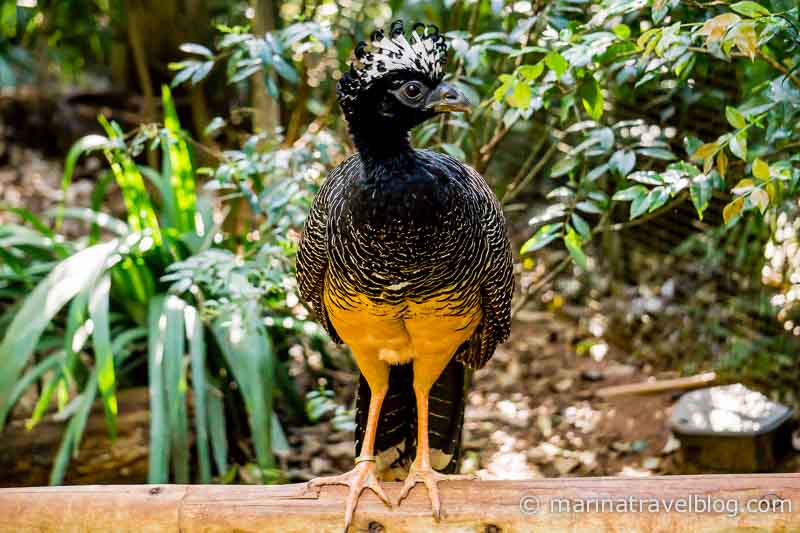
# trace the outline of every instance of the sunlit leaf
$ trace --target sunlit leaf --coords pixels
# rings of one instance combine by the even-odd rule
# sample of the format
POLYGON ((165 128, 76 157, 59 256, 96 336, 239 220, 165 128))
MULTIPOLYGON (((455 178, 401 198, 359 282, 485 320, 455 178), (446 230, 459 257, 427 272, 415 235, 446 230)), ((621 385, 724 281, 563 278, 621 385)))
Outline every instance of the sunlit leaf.
POLYGON ((563 226, 563 223, 559 222, 560 223, 547 224, 539 228, 537 232, 523 244, 520 250, 521 255, 539 250, 554 240, 559 237, 559 232, 563 226))
POLYGON ((737 129, 742 128, 746 126, 746 121, 744 115, 735 108, 730 106, 726 106, 725 113, 726 113, 726 117, 730 125, 737 129))
POLYGON ((554 71, 557 77, 560 78, 565 73, 569 66, 568 62, 564 58, 559 52, 555 51, 551 51, 546 55, 544 60, 548 68, 554 71))
POLYGON ((716 143, 710 143, 704 144, 698 148, 691 156, 691 160, 696 161, 703 161, 711 157, 716 153, 719 148, 718 144, 716 143))
POLYGON ((752 166, 753 175, 757 178, 765 181, 770 178, 770 169, 768 164, 759 158, 756 158, 752 166))
POLYGON ((770 200, 768 193, 764 189, 760 188, 756 188, 752 190, 749 196, 750 201, 757 207, 762 214, 764 213, 769 206, 770 200))
POLYGON ((728 223, 738 215, 740 214, 743 208, 744 204, 744 197, 739 197, 734 200, 726 205, 723 210, 723 219, 726 224, 728 223))
POLYGON ((731 138, 729 145, 731 152, 737 157, 745 161, 747 160, 747 130, 742 130, 731 138))
POLYGON ((723 178, 726 176, 728 164, 728 158, 724 150, 720 150, 717 155, 717 169, 719 173, 723 178))
POLYGON ((770 15, 770 11, 762 5, 753 1, 742 1, 731 4, 730 8, 734 11, 744 16, 752 18, 757 18, 770 15))
POLYGON ((755 28, 755 23, 752 21, 746 21, 737 25, 733 32, 733 39, 738 49, 745 55, 753 59, 755 58, 758 46, 757 42, 758 40, 755 28))
POLYGON ((692 179, 692 182, 690 188, 690 194, 692 202, 698 214, 699 220, 703 219, 704 213, 708 206, 712 193, 712 186, 711 179, 706 175, 698 175, 692 179))
POLYGON ((575 264, 584 270, 587 270, 587 258, 582 248, 582 242, 581 238, 575 230, 570 226, 564 238, 564 242, 575 264))

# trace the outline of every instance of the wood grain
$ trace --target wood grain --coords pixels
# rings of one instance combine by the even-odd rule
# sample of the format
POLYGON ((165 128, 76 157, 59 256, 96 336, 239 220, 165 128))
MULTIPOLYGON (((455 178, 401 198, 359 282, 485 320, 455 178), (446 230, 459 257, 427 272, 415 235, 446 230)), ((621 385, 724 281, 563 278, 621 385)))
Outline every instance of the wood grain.
MULTIPOLYGON (((388 509, 370 492, 363 493, 351 531, 396 533, 403 532, 605 532, 781 532, 800 532, 800 474, 727 476, 671 476, 651 478, 569 478, 522 481, 493 481, 449 482, 442 485, 443 520, 437 524, 432 519, 425 488, 419 484, 399 508, 388 509), (737 501, 741 512, 680 512, 560 512, 553 498, 614 501, 644 501, 687 502, 692 498, 711 498, 724 503, 737 501), (746 512, 747 501, 785 502, 782 510, 771 512, 746 512), (525 495, 532 506, 538 501, 538 513, 524 514, 520 508, 520 501, 525 495)), ((324 488, 319 495, 306 491, 304 484, 276 486, 100 486, 0 489, 0 532, 179 532, 183 533, 248 532, 342 532, 344 487, 324 488)), ((391 499, 397 497, 400 483, 384 484, 391 499)))

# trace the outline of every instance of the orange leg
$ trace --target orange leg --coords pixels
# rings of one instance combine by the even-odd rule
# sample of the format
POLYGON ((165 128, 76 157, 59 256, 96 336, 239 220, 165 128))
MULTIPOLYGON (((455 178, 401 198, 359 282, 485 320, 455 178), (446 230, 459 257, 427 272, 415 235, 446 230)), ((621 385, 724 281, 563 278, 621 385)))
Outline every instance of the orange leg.
POLYGON ((450 357, 446 358, 431 356, 417 356, 413 362, 414 379, 413 386, 415 392, 418 416, 417 454, 409 472, 398 500, 398 506, 418 482, 424 483, 427 488, 434 518, 438 521, 441 515, 441 505, 438 488, 438 482, 446 480, 458 480, 475 479, 470 475, 446 475, 435 471, 431 466, 428 425, 429 421, 428 400, 431 388, 449 362, 450 357))
POLYGON ((314 489, 327 485, 347 485, 350 490, 346 501, 345 520, 345 533, 350 526, 359 497, 364 488, 371 488, 387 506, 391 507, 391 503, 378 482, 375 471, 376 465, 374 454, 374 446, 381 406, 388 389, 389 366, 375 356, 367 358, 355 356, 359 367, 366 379, 370 388, 371 395, 366 429, 360 455, 355 461, 355 467, 350 471, 341 475, 316 478, 308 482, 308 487, 314 489))

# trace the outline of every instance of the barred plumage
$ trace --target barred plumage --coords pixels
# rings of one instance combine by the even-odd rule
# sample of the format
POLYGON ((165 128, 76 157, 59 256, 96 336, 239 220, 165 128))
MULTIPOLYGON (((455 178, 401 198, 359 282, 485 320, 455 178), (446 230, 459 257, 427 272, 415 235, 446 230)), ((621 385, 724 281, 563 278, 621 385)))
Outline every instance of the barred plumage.
POLYGON ((435 517, 441 510, 436 483, 457 469, 469 368, 482 368, 491 357, 497 345, 509 336, 511 299, 514 283, 511 251, 499 202, 481 175, 453 157, 428 150, 414 150, 409 141, 410 129, 439 113, 466 110, 468 101, 459 91, 442 80, 446 49, 439 31, 425 26, 422 37, 414 31, 409 42, 399 21, 392 24, 389 38, 377 30, 370 49, 360 43, 355 52, 359 62, 337 84, 337 94, 358 152, 331 171, 312 204, 298 252, 297 275, 302 299, 308 302, 333 340, 348 343, 361 374, 356 404, 356 444, 360 459, 351 473, 311 481, 312 486, 349 484, 346 518, 348 524, 362 488, 369 487, 386 501, 377 476, 407 478, 400 499, 420 480, 427 484, 435 517))
POLYGON ((474 169, 447 155, 418 149, 413 155, 420 167, 439 172, 438 178, 445 180, 438 210, 433 213, 417 205, 395 209, 397 198, 369 200, 367 204, 348 205, 348 201, 366 193, 362 187, 364 168, 358 155, 353 155, 331 172, 316 197, 308 218, 299 251, 297 273, 301 297, 310 304, 328 333, 337 343, 341 340, 329 320, 321 296, 326 285, 342 307, 351 308, 359 303, 355 295, 363 294, 376 301, 400 306, 396 319, 408 318, 407 301, 420 303, 436 298, 452 304, 444 312, 452 315, 479 306, 483 309, 483 318, 473 340, 458 351, 457 358, 472 368, 480 368, 488 362, 496 346, 506 340, 510 331, 510 312, 514 283, 512 257, 501 208, 491 188, 474 169), (418 210, 421 220, 410 215, 418 210))

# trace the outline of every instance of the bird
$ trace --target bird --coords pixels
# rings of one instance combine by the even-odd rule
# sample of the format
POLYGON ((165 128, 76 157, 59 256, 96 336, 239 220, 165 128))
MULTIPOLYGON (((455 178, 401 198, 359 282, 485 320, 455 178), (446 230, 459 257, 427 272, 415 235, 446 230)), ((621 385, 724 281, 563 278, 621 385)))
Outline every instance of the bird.
POLYGON ((499 344, 508 339, 511 326, 511 301, 514 290, 513 259, 502 208, 492 188, 477 171, 451 155, 411 146, 410 131, 424 122, 441 114, 469 111, 469 100, 455 85, 444 81, 449 43, 436 26, 416 22, 408 33, 402 20, 392 22, 388 32, 378 28, 355 47, 353 61, 336 84, 337 97, 356 151, 332 170, 318 190, 307 217, 297 250, 296 269, 299 293, 334 342, 347 344, 360 371, 356 400, 356 455, 354 469, 344 474, 312 479, 307 486, 317 491, 325 485, 348 485, 345 513, 345 532, 351 523, 362 489, 371 488, 388 507, 393 506, 379 482, 404 479, 397 506, 420 481, 426 485, 434 519, 439 520, 442 513, 438 482, 469 477, 457 474, 466 394, 470 373, 486 364, 499 344))

